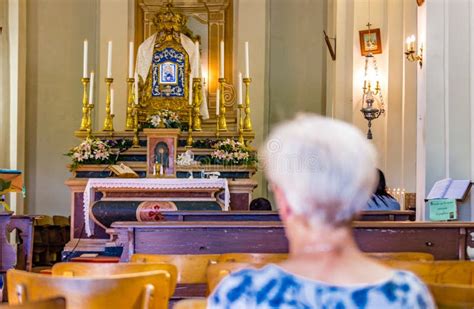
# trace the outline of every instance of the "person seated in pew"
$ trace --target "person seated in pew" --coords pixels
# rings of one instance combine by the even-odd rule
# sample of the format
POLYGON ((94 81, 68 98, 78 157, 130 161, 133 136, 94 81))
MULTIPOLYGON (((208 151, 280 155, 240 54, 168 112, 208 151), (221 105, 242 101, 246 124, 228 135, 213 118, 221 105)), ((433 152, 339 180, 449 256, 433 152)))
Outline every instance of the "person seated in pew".
POLYGON ((261 150, 266 174, 272 188, 289 243, 289 259, 279 264, 269 264, 259 269, 245 269, 234 273, 222 280, 208 300, 208 308, 413 308, 435 308, 433 300, 426 286, 413 273, 388 268, 365 256, 357 247, 351 229, 351 221, 358 212, 364 208, 374 189, 377 181, 376 168, 377 156, 373 146, 360 131, 347 123, 309 114, 304 114, 291 121, 278 126, 272 133, 261 150))
POLYGON ((270 211, 273 209, 269 200, 264 198, 257 198, 252 200, 249 206, 249 209, 252 211, 270 211))
POLYGON ((378 175, 378 184, 374 193, 367 203, 365 210, 400 210, 400 205, 398 201, 392 196, 387 192, 386 182, 384 174, 380 169, 377 169, 378 175))

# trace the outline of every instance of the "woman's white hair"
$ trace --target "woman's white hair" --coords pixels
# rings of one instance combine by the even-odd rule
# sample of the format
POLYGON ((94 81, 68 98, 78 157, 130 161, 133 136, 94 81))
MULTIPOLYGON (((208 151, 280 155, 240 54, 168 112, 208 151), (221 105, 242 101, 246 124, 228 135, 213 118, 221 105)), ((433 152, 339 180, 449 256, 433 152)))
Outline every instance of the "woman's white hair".
POLYGON ((263 156, 266 174, 270 182, 283 191, 293 213, 306 216, 311 224, 322 224, 337 225, 349 222, 365 205, 373 192, 377 180, 376 171, 377 154, 373 146, 358 129, 344 122, 311 114, 301 114, 294 119, 279 125, 273 130, 260 151, 263 156))

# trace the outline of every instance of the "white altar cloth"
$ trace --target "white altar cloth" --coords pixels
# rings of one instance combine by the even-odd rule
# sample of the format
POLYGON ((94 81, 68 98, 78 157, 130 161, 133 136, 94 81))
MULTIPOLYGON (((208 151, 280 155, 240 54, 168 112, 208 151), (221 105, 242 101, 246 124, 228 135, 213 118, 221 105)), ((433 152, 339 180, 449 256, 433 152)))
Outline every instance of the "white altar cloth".
POLYGON ((167 178, 142 178, 138 179, 122 178, 90 178, 85 189, 83 199, 83 205, 85 228, 85 232, 89 238, 93 234, 94 224, 90 216, 90 212, 92 204, 95 200, 95 189, 100 188, 104 189, 117 188, 144 189, 210 189, 217 188, 224 189, 224 210, 228 211, 230 202, 230 194, 227 179, 220 178, 216 179, 187 179, 175 178, 171 179, 167 178))

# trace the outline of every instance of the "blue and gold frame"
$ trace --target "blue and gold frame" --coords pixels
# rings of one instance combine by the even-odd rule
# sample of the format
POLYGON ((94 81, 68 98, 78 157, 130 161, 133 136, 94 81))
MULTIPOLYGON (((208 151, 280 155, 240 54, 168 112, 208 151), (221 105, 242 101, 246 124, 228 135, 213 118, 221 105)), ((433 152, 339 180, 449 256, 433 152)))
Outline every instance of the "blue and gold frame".
POLYGON ((186 113, 188 108, 189 85, 190 69, 189 57, 183 46, 172 39, 156 46, 153 52, 153 56, 152 63, 149 74, 142 91, 142 99, 141 104, 142 110, 145 115, 151 115, 161 110, 165 109, 181 113, 186 113))

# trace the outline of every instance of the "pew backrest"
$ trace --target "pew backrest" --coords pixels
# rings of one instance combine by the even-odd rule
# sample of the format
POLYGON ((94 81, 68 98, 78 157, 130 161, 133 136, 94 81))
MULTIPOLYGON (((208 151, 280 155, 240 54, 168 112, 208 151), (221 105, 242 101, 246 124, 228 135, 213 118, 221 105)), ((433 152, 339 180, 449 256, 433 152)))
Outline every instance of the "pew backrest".
POLYGON ((249 263, 254 263, 258 264, 269 263, 279 263, 287 259, 288 259, 288 254, 284 253, 227 253, 219 255, 218 262, 226 262, 249 263))
POLYGON ((419 252, 371 252, 366 254, 371 257, 380 260, 390 260, 411 261, 431 261, 435 260, 433 255, 429 253, 419 252))
POLYGON ((108 308, 126 308, 137 309, 141 308, 158 309, 168 308, 170 277, 169 273, 165 271, 154 271, 131 274, 102 277, 65 277, 51 276, 10 269, 7 273, 7 285, 10 304, 19 304, 54 297, 66 297, 67 309, 87 308, 91 309, 108 308))
POLYGON ((112 275, 117 275, 137 273, 153 271, 159 270, 168 272, 170 276, 170 287, 169 298, 173 295, 176 287, 177 277, 177 270, 175 266, 171 264, 161 263, 90 263, 68 262, 63 262, 54 264, 51 270, 51 274, 54 276, 73 277, 104 277, 112 275))
POLYGON ((220 254, 187 255, 173 255, 151 254, 133 254, 130 260, 131 262, 140 263, 166 263, 174 265, 177 269, 177 284, 205 284, 207 281, 207 268, 209 265, 217 263, 220 254))

